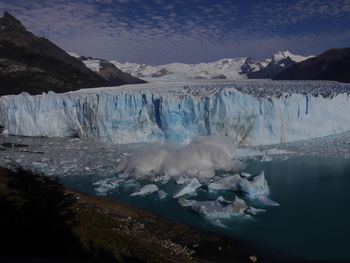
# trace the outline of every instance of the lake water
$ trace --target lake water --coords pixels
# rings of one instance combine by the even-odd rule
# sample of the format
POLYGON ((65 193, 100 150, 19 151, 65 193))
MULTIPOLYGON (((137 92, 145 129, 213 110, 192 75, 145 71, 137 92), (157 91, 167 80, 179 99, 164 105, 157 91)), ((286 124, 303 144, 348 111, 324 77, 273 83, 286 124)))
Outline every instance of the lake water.
MULTIPOLYGON (((216 226, 197 214, 178 205, 177 201, 171 198, 159 201, 154 195, 143 197, 129 197, 130 191, 123 188, 110 192, 107 196, 144 209, 158 215, 191 225, 202 230, 219 232, 247 242, 258 250, 271 255, 278 260, 309 260, 346 261, 350 260, 350 254, 348 250, 350 243, 350 212, 348 205, 350 198, 350 161, 341 159, 330 159, 306 156, 301 156, 288 159, 269 162, 249 161, 246 171, 254 173, 264 170, 270 189, 270 198, 280 203, 280 207, 268 207, 266 212, 255 216, 253 220, 239 218, 225 221, 226 227, 216 226)), ((92 194, 96 194, 93 183, 101 179, 100 177, 88 176, 90 177, 69 177, 63 178, 63 182, 69 187, 92 194)), ((195 199, 213 199, 222 194, 228 199, 234 199, 234 194, 229 192, 217 194, 208 194, 202 190, 195 199)), ((174 185, 168 184, 164 186, 166 190, 173 191, 174 185)), ((254 201, 247 201, 252 205, 259 207, 254 201)))

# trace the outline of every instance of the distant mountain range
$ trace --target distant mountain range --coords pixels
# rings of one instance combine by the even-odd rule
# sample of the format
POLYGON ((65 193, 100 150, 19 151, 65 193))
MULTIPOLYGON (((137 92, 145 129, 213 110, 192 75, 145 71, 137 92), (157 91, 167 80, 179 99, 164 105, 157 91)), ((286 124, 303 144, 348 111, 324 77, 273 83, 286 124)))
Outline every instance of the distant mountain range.
MULTIPOLYGON (((121 70, 134 76, 152 81, 162 80, 167 81, 175 81, 193 79, 232 79, 237 80, 250 78, 250 79, 273 78, 279 73, 285 69, 297 63, 312 57, 312 56, 307 57, 295 55, 288 51, 282 52, 280 51, 273 55, 271 59, 266 59, 261 61, 248 57, 222 59, 214 62, 194 64, 174 63, 164 65, 154 66, 145 64, 127 63, 120 63, 116 61, 109 61, 114 65, 121 70)), ((96 58, 88 57, 90 58, 83 57, 82 57, 73 53, 70 54, 80 59, 84 62, 86 66, 95 71, 102 64, 107 61, 96 58)))
POLYGON ((155 78, 166 80, 203 79, 231 79, 240 80, 250 78, 248 79, 274 78, 279 73, 288 67, 311 57, 313 56, 306 57, 295 55, 288 51, 280 51, 273 55, 271 59, 258 60, 250 57, 232 58, 223 59, 213 62, 207 63, 191 64, 175 63, 157 66, 153 66, 144 64, 128 63, 119 63, 116 61, 110 61, 115 65, 122 70, 134 76, 151 80, 155 78))
POLYGON ((79 60, 71 56, 51 42, 44 38, 40 38, 27 31, 20 21, 5 11, 4 15, 0 20, 0 95, 11 94, 17 94, 25 91, 32 94, 38 94, 46 91, 65 92, 78 89, 105 86, 114 86, 131 83, 143 83, 144 81, 131 76, 119 70, 114 65, 106 65, 102 75, 92 71, 88 68, 79 60))

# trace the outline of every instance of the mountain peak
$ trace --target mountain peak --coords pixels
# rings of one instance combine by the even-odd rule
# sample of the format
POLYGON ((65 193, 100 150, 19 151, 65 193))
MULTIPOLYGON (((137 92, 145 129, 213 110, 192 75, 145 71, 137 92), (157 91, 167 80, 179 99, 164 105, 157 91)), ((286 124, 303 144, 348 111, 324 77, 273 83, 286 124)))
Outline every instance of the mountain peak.
POLYGON ((288 57, 293 61, 298 63, 314 56, 306 56, 296 55, 287 50, 283 51, 279 51, 275 53, 272 57, 272 61, 277 64, 278 63, 283 60, 288 58, 288 57))
POLYGON ((25 30, 25 28, 21 22, 9 13, 5 11, 3 16, 4 17, 0 18, 0 25, 3 26, 13 28, 17 28, 23 30, 25 30))
POLYGON ((294 58, 294 54, 293 54, 287 50, 283 51, 279 51, 274 54, 272 58, 275 63, 277 63, 284 59, 286 59, 288 57, 292 58, 293 56, 294 58))

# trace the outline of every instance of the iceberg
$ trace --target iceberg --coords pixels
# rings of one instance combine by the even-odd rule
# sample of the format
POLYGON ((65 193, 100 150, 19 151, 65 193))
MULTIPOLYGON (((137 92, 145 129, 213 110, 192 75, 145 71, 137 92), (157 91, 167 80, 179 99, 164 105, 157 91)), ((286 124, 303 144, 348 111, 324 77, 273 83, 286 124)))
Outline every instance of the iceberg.
POLYGON ((157 192, 159 200, 160 199, 161 200, 165 198, 166 198, 167 194, 167 193, 162 190, 158 190, 157 192))
POLYGON ((262 209, 251 207, 250 206, 247 210, 247 212, 253 215, 256 215, 262 213, 267 211, 264 209, 262 209))
POLYGON ((239 190, 244 193, 248 195, 249 197, 253 198, 261 196, 267 196, 269 193, 269 188, 267 184, 263 170, 259 175, 254 176, 251 179, 243 178, 239 181, 238 186, 239 190))
MULTIPOLYGON (((348 93, 350 89, 350 85, 328 81, 239 81, 235 82, 205 81, 193 81, 181 83, 154 83, 135 85, 127 85, 116 88, 106 88, 90 89, 58 94, 51 92, 34 96, 24 93, 18 95, 4 96, 0 97, 0 125, 4 127, 4 134, 28 136, 67 137, 76 137, 109 141, 123 144, 141 142, 156 142, 170 141, 176 143, 187 143, 194 137, 212 135, 232 138, 237 144, 256 145, 263 145, 289 142, 341 133, 350 130, 350 106, 348 93)), ((144 167, 149 171, 154 167, 144 167)))
POLYGON ((184 186, 174 193, 173 198, 178 198, 185 195, 190 194, 191 194, 195 193, 198 188, 202 186, 202 185, 197 178, 193 178, 188 184, 184 185, 184 186))
POLYGON ((178 204, 179 204, 183 207, 187 208, 188 207, 192 207, 192 205, 193 205, 198 201, 194 200, 189 200, 182 197, 181 196, 178 200, 178 204))
POLYGON ((115 189, 120 186, 120 183, 124 181, 124 178, 109 178, 105 179, 102 179, 92 184, 95 186, 96 186, 95 191, 100 195, 105 195, 110 191, 115 189))
POLYGON ((133 193, 129 196, 145 196, 153 193, 158 191, 159 189, 157 185, 153 184, 149 184, 144 186, 138 191, 133 193))
POLYGON ((272 200, 265 196, 260 196, 257 198, 263 205, 270 206, 279 206, 280 204, 272 200))
POLYGON ((220 191, 236 191, 237 189, 237 184, 241 181, 241 177, 237 174, 232 175, 234 176, 226 176, 222 178, 216 179, 218 178, 214 177, 214 181, 207 184, 207 187, 209 192, 220 191))
POLYGON ((192 210, 202 215, 211 219, 225 218, 229 218, 233 216, 245 215, 245 211, 248 207, 245 202, 245 201, 237 197, 234 202, 229 202, 221 197, 213 201, 197 201, 192 204, 192 210))

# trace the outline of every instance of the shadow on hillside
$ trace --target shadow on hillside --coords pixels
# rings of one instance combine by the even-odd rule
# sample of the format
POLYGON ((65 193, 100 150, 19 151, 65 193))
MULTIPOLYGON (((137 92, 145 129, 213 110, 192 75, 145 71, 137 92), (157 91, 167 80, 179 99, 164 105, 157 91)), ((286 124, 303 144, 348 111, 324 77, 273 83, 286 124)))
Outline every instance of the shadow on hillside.
MULTIPOLYGON (((64 187, 55 179, 36 175, 26 171, 11 172, 6 170, 0 170, 0 261, 5 258, 7 262, 49 262, 71 262, 84 262, 96 259, 91 253, 83 249, 78 238, 73 232, 74 226, 79 223, 74 214, 72 206, 76 203, 74 196, 66 193, 64 187)), ((113 262, 113 256, 107 251, 101 251, 97 253, 99 262, 113 262)))

